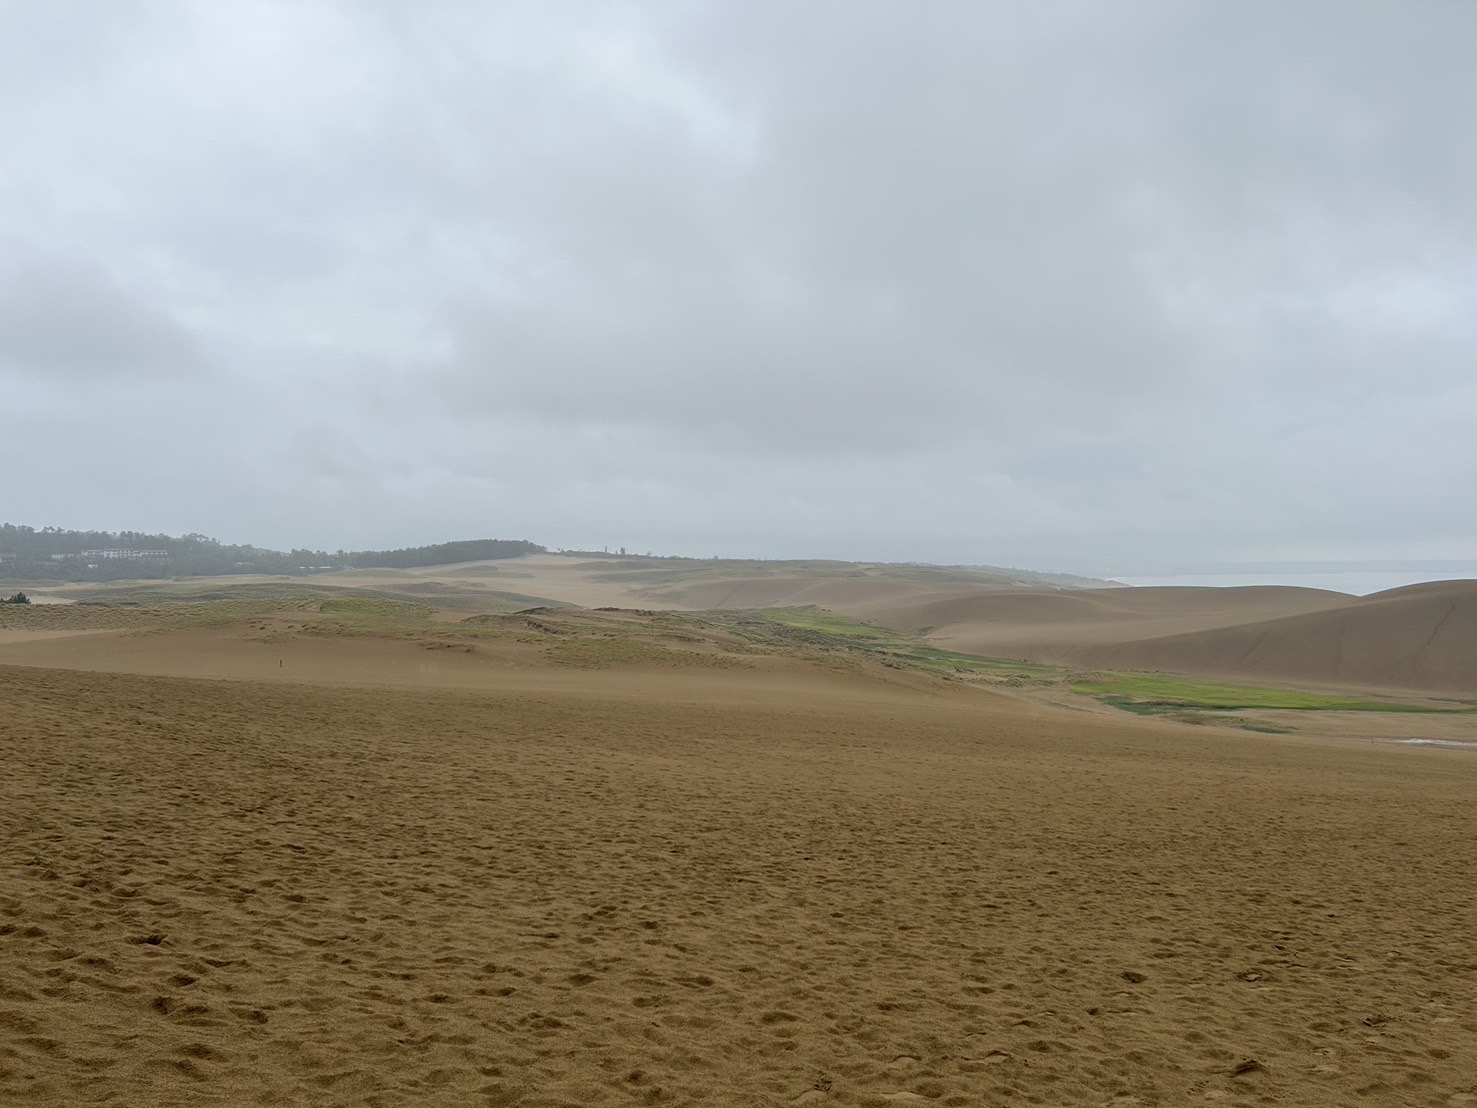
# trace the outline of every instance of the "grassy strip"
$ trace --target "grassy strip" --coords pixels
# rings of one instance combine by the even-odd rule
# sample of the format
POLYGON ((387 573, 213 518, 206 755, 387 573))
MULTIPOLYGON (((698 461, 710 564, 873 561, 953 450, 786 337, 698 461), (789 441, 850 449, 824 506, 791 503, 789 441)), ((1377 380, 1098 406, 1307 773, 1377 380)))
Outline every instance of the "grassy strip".
POLYGON ((311 611, 317 607, 314 601, 276 601, 235 600, 139 606, 104 607, 92 604, 11 606, 0 607, 0 628, 19 628, 39 630, 170 630, 224 626, 245 621, 282 610, 311 611))
POLYGON ((1391 700, 1380 700, 1303 692, 1292 690, 1208 682, 1160 674, 1104 673, 1089 681, 1076 682, 1070 687, 1074 692, 1095 697, 1112 706, 1143 715, 1160 715, 1188 709, 1227 711, 1250 709, 1445 714, 1477 712, 1471 704, 1453 709, 1391 700))
POLYGON ((707 624, 736 632, 753 643, 812 646, 870 656, 892 667, 918 669, 941 677, 992 676, 1016 684, 1059 682, 1066 671, 1060 667, 1039 665, 1012 660, 988 658, 932 647, 922 637, 878 627, 811 606, 807 607, 704 612, 702 618, 707 624))
POLYGON ((894 633, 811 606, 800 608, 763 609, 744 613, 748 617, 789 627, 813 632, 850 641, 895 642, 898 636, 894 633))
MULTIPOLYGON (((1188 721, 1198 713, 1252 710, 1345 711, 1428 714, 1477 714, 1477 706, 1470 701, 1456 701, 1449 707, 1398 700, 1346 696, 1204 681, 1172 675, 1110 672, 1071 682, 1068 687, 1077 694, 1092 696, 1116 708, 1145 716, 1177 716, 1188 721)), ((878 656, 891 664, 902 664, 944 676, 992 676, 1016 684, 1054 684, 1066 680, 1066 670, 1061 667, 982 657, 927 646, 924 639, 872 626, 813 608, 759 610, 743 613, 747 619, 766 622, 829 640, 833 645, 878 656)))

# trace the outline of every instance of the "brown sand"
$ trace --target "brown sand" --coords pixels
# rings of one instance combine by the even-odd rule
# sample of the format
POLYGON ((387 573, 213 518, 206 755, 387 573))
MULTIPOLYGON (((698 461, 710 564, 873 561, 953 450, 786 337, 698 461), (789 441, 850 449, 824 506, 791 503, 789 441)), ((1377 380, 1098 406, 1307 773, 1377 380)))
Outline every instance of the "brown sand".
MULTIPOLYGON (((755 658, 753 668, 574 670, 450 659, 436 682, 408 673, 413 642, 290 642, 297 663, 264 680, 216 680, 0 665, 0 1103, 459 1105, 1181 1105, 1477 1105, 1477 883, 1472 856, 1477 756, 1465 751, 1289 739, 1071 713, 893 674, 831 672, 801 658, 755 658), (426 688, 374 687, 397 674, 426 688)), ((248 676, 257 644, 224 630, 46 640, 6 647, 54 663, 185 672, 204 653, 220 675, 248 676)))

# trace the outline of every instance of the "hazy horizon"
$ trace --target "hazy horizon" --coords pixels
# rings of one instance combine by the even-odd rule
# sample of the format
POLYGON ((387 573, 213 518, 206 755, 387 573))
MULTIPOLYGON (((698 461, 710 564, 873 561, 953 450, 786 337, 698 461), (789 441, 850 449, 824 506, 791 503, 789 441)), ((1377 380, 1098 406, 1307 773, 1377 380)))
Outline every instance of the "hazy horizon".
MULTIPOLYGON (((1033 565, 969 562, 940 563, 917 559, 884 559, 817 555, 810 559, 843 563, 908 565, 1022 571, 1027 573, 1092 578, 1138 587, 1169 586, 1228 587, 1279 585, 1328 590, 1361 596, 1414 584, 1477 578, 1477 560, 1371 561, 1337 561, 1319 560, 1275 562, 1151 564, 1125 568, 1083 561, 1033 565)), ((605 554, 616 556, 735 561, 764 560, 761 556, 724 553, 701 555, 688 551, 648 550, 616 544, 576 545, 546 544, 532 538, 532 543, 558 555, 605 554)), ((415 547, 431 547, 469 541, 465 538, 409 544, 415 547)), ((509 536, 479 536, 479 540, 509 541, 509 536)), ((322 549, 327 554, 346 549, 341 545, 322 549)), ((10 552, 0 536, 0 556, 10 552)), ((257 543, 241 542, 263 549, 277 549, 257 543)), ((286 549, 309 549, 295 543, 286 549)))
POLYGON ((389 548, 476 534, 689 554, 1004 565, 1075 572, 1203 563, 1476 560, 1477 150, 1469 140, 1477 5, 1124 3, 711 4, 235 4, 124 3, 0 6, 0 375, 8 410, 0 454, 9 518, 115 530, 196 531, 266 546, 389 548))

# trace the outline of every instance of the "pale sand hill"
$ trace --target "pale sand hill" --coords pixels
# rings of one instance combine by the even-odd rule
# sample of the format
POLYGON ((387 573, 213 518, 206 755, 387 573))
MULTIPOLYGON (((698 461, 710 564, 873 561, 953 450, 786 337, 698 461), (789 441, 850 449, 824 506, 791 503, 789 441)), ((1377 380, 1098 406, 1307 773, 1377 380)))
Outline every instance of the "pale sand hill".
POLYGON ((718 562, 623 559, 583 559, 560 555, 534 555, 502 561, 429 568, 408 572, 450 582, 470 576, 519 590, 587 607, 611 606, 679 610, 698 610, 816 605, 844 607, 858 603, 905 599, 927 594, 946 582, 957 589, 994 590, 1021 587, 1019 582, 1003 575, 946 567, 876 565, 835 562, 718 562))
POLYGON ((1354 687, 1395 688, 1466 694, 1477 693, 1477 581, 1456 581, 1412 586, 1346 602, 1331 609, 1230 627, 1108 645, 1083 645, 1062 656, 1079 664, 1124 669, 1154 669, 1354 687))
MULTIPOLYGON (((931 592, 931 587, 914 582, 883 577, 841 576, 818 580, 813 577, 784 575, 769 577, 728 577, 665 588, 646 589, 642 597, 649 604, 686 610, 741 609, 817 606, 845 612, 862 605, 908 601, 931 592)), ((995 590, 1003 586, 982 583, 975 588, 995 590)))
MULTIPOLYGON (((369 635, 288 635, 310 612, 242 624, 9 643, 0 672, 0 1103, 160 1105, 953 1105, 1477 1105, 1477 1001, 1471 752, 1224 733, 1056 710, 976 689, 799 654, 768 654, 665 669, 649 661, 582 669, 547 664, 560 650, 510 637, 477 642, 472 654, 369 635), (224 681, 100 672, 110 667, 228 678, 224 681)), ((698 657, 722 644, 674 639, 698 657)))
POLYGON ((507 611, 541 604, 681 610, 816 605, 845 607, 865 603, 902 602, 935 594, 942 588, 974 593, 1026 587, 1023 578, 966 568, 858 563, 783 561, 775 562, 600 558, 547 554, 510 559, 395 570, 359 570, 299 577, 247 576, 60 586, 55 594, 70 600, 139 594, 147 604, 172 596, 218 598, 219 593, 271 589, 284 596, 295 589, 316 593, 344 589, 363 590, 466 611, 507 611))

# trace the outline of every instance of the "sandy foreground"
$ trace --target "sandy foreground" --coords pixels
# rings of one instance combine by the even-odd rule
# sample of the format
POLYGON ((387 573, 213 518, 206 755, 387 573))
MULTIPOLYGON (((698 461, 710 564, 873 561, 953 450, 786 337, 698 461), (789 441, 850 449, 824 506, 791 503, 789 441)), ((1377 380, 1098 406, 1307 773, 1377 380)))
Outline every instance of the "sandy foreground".
MULTIPOLYGON (((461 686, 387 687, 364 657, 332 654, 315 670, 302 659, 265 681, 101 672, 102 636, 32 644, 37 651, 76 650, 81 670, 0 664, 0 1104, 737 1105, 1477 1104, 1477 886, 1473 752, 1269 736, 1061 711, 980 690, 775 661, 765 670, 469 671, 461 686)), ((134 669, 149 637, 126 639, 134 669)))

